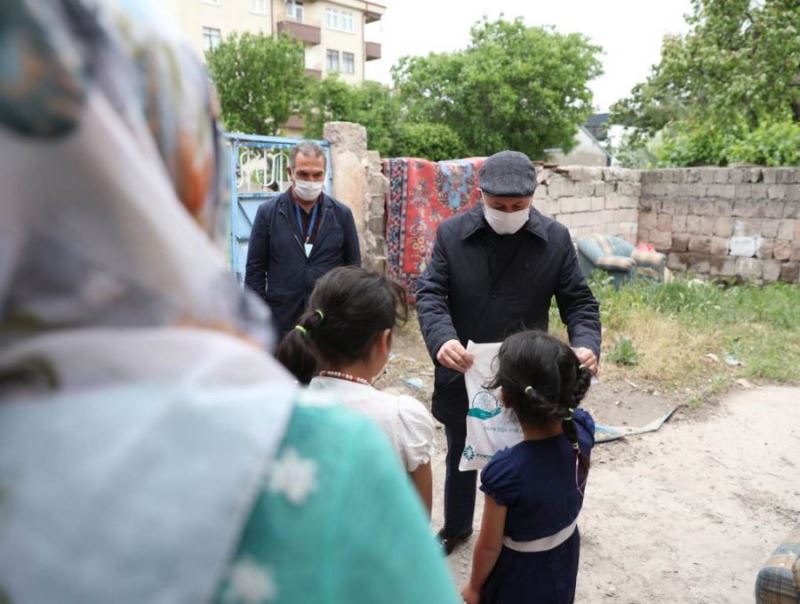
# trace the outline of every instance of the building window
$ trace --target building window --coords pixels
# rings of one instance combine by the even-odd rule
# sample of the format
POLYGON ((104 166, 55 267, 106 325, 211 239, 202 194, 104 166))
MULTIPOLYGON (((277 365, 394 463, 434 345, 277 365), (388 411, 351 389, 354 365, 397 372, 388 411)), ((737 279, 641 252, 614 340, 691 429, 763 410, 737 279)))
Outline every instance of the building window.
POLYGON ((342 72, 348 74, 355 74, 355 57, 353 53, 343 52, 342 55, 342 72))
POLYGON ((330 29, 342 31, 350 33, 355 33, 355 19, 353 13, 343 10, 332 8, 326 8, 326 27, 330 29))
POLYGON ((253 13, 265 15, 267 11, 267 0, 251 0, 251 12, 253 13))
POLYGON ((287 18, 295 21, 299 23, 303 23, 303 4, 302 0, 286 0, 285 2, 287 18))
POLYGON ((209 51, 214 49, 221 43, 221 33, 220 29, 207 27, 203 27, 203 45, 204 51, 209 51))
POLYGON ((327 72, 340 72, 339 55, 339 50, 334 50, 328 49, 326 52, 326 56, 327 72))

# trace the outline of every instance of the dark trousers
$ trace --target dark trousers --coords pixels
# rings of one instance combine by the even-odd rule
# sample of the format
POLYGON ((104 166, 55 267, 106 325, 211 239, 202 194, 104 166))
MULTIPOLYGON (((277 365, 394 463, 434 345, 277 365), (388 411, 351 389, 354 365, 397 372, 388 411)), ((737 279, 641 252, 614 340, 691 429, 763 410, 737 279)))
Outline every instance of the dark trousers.
POLYGON ((466 434, 466 421, 458 425, 445 425, 445 432, 447 441, 446 472, 444 491, 444 515, 445 519, 443 532, 446 537, 455 537, 472 531, 476 494, 477 471, 460 472, 458 467, 465 444, 466 434))

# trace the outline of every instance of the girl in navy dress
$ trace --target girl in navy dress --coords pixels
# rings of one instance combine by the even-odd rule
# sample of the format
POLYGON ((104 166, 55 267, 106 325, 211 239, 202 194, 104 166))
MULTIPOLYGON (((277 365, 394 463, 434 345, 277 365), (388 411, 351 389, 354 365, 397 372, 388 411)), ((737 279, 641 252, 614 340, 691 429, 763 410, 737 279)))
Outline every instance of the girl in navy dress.
POLYGON ((577 408, 588 389, 591 377, 567 344, 545 333, 530 331, 516 334, 505 340, 498 355, 499 366, 495 381, 488 388, 500 388, 503 403, 514 410, 523 428, 524 440, 515 446, 497 453, 481 473, 481 488, 486 496, 481 531, 475 547, 471 579, 461 592, 466 604, 507 604, 515 603, 566 604, 574 601, 579 555, 580 539, 577 524, 589 467, 589 455, 594 442, 594 421, 588 412, 577 408))

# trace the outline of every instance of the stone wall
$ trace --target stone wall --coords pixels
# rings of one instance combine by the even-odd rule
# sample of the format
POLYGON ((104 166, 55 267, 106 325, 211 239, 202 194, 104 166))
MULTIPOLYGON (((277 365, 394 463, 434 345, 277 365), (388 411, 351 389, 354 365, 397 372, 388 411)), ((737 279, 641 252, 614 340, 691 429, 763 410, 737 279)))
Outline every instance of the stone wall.
POLYGON ((636 244, 638 224, 638 206, 641 189, 641 172, 614 168, 572 167, 560 167, 554 170, 543 169, 539 171, 540 184, 534 195, 534 205, 543 213, 554 218, 569 228, 573 240, 594 233, 618 235, 636 244))
POLYGON ((788 168, 691 168, 647 171, 641 172, 641 197, 639 201, 639 240, 651 242, 658 250, 668 254, 668 267, 677 272, 690 271, 702 277, 740 277, 746 280, 758 282, 786 281, 797 282, 800 263, 800 169, 788 168))
POLYGON ((386 257, 384 231, 385 210, 384 205, 389 184, 388 179, 381 173, 381 162, 378 153, 367 151, 367 134, 365 128, 358 124, 346 122, 328 122, 324 128, 324 137, 331 145, 331 157, 333 180, 333 196, 338 200, 348 205, 353 213, 359 235, 363 264, 366 268, 384 272, 386 257))

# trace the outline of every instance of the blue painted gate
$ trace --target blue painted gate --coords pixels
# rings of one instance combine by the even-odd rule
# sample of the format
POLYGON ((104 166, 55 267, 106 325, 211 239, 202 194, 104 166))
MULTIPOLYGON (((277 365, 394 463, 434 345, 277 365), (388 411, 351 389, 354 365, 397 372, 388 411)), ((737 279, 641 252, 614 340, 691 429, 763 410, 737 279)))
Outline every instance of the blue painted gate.
MULTIPOLYGON (((290 185, 287 171, 290 148, 298 143, 300 139, 227 133, 226 138, 229 154, 231 197, 230 220, 230 264, 240 283, 244 280, 249 239, 258 206, 268 199, 285 191, 290 185)), ((314 141, 322 147, 325 153, 327 168, 326 172, 325 193, 332 194, 332 177, 330 147, 328 141, 314 141)))

